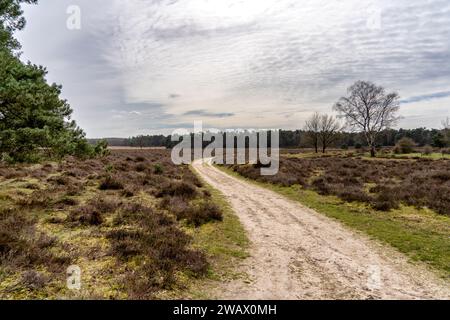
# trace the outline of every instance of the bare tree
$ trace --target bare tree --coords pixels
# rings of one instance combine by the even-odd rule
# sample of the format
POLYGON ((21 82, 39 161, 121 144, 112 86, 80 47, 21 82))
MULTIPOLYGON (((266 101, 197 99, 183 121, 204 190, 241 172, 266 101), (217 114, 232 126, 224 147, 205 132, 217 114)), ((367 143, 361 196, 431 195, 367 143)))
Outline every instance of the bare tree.
POLYGON ((307 133, 309 139, 315 149, 315 152, 318 153, 319 137, 320 129, 319 131, 320 118, 320 114, 316 112, 305 122, 305 126, 307 133))
POLYGON ((138 146, 139 144, 140 149, 142 149, 144 145, 144 137, 143 135, 139 135, 137 138, 138 146))
POLYGON ((450 117, 447 117, 446 119, 442 121, 442 125, 444 130, 450 130, 450 117))
POLYGON ((398 93, 394 92, 386 94, 385 89, 370 82, 358 81, 348 88, 348 97, 343 97, 335 104, 334 109, 339 113, 341 117, 345 118, 347 125, 351 128, 361 130, 364 134, 371 151, 371 156, 375 158, 376 152, 375 144, 377 136, 381 131, 390 127, 398 121, 397 113, 399 109, 399 97, 398 93))
POLYGON ((319 139, 321 143, 322 147, 322 152, 325 153, 328 146, 335 141, 337 132, 341 130, 341 126, 338 120, 334 117, 328 114, 320 115, 319 126, 319 139))
POLYGON ((448 146, 450 143, 450 117, 446 117, 446 119, 442 121, 442 125, 444 134, 445 135, 446 143, 448 146))

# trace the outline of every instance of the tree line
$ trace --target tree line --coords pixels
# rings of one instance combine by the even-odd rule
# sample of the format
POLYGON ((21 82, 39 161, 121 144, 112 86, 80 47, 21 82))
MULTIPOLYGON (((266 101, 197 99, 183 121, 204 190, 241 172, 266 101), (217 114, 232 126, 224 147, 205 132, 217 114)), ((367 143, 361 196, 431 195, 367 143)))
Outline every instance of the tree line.
MULTIPOLYGON (((393 147, 403 138, 411 138, 420 148, 427 145, 438 148, 450 147, 449 140, 445 138, 446 129, 434 129, 418 128, 416 129, 386 129, 379 133, 376 143, 376 147, 393 147)), ((105 138, 110 146, 137 147, 137 148, 152 147, 165 147, 170 148, 174 146, 177 142, 171 142, 171 136, 159 135, 142 135, 138 136, 125 138, 105 138)), ((297 130, 280 130, 280 148, 315 148, 315 142, 311 140, 311 132, 305 129, 297 130)), ((339 131, 334 134, 331 142, 326 144, 326 148, 343 148, 341 149, 369 147, 362 132, 339 131)), ((323 152, 323 147, 319 139, 317 144, 318 152, 323 152)), ((90 143, 97 143, 98 139, 90 139, 90 143)))

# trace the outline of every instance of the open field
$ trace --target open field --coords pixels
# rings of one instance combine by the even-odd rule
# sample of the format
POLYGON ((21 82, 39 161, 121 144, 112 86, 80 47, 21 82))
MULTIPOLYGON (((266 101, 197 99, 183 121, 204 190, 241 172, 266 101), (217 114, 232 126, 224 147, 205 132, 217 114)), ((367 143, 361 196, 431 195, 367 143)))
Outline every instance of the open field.
POLYGON ((228 174, 229 170, 222 171, 210 164, 197 161, 193 166, 210 184, 223 192, 241 220, 251 240, 250 256, 241 267, 249 274, 248 281, 238 280, 225 284, 219 297, 229 299, 433 299, 448 299, 450 295, 450 287, 446 281, 437 277, 422 264, 412 264, 399 252, 345 226, 284 196, 238 177, 228 174))
POLYGON ((243 177, 286 196, 303 204, 394 247, 416 261, 426 262, 445 278, 450 279, 450 175, 450 160, 368 160, 363 158, 340 155, 316 157, 311 153, 296 157, 282 157, 280 163, 280 171, 276 176, 261 177, 257 165, 239 165, 223 168, 229 173, 243 177))
POLYGON ((401 154, 397 154, 392 151, 391 148, 385 148, 376 154, 376 158, 372 158, 369 152, 363 149, 348 149, 350 150, 332 149, 329 150, 325 153, 315 153, 310 149, 303 148, 305 149, 281 149, 281 155, 285 157, 292 158, 308 158, 329 157, 336 156, 343 157, 341 156, 352 157, 359 157, 365 159, 373 160, 380 159, 387 159, 410 160, 408 159, 418 160, 422 159, 427 160, 436 160, 445 159, 450 160, 450 154, 435 151, 429 154, 422 152, 417 152, 401 154))
POLYGON ((447 284, 450 280, 450 270, 449 161, 444 159, 370 159, 339 153, 318 156, 308 153, 286 155, 283 149, 279 174, 271 177, 260 177, 258 164, 222 167, 229 174, 221 176, 210 170, 173 165, 170 158, 170 150, 127 148, 113 151, 108 157, 88 160, 69 158, 59 163, 51 162, 35 165, 0 166, 0 297, 6 299, 75 298, 94 299, 261 298, 420 298, 444 297, 446 292, 432 274, 437 273, 447 284), (370 256, 382 266, 385 282, 393 284, 383 290, 366 289, 365 284, 369 275, 365 273, 346 273, 340 270, 365 269, 365 256, 370 256), (81 290, 68 290, 66 269, 73 264, 81 268, 81 290), (248 182, 264 187, 315 210, 317 213, 259 189, 253 191, 248 182), (326 254, 327 250, 344 253, 345 257, 330 264, 317 255, 326 254), (315 242, 315 248, 304 247, 312 260, 298 258, 294 251, 315 242), (416 268, 389 246, 395 248, 420 265, 416 268), (316 275, 330 273, 334 275, 318 282, 316 275), (326 215, 351 228, 341 230, 341 224, 327 220, 326 215), (248 180, 242 186, 228 175, 248 180), (372 243, 365 235, 381 241, 372 243), (335 237, 337 241, 321 241, 335 237), (309 221, 299 225, 297 221, 309 221))
POLYGON ((330 155, 316 157, 312 154, 302 154, 298 157, 281 157, 279 172, 273 176, 260 176, 260 168, 256 165, 235 165, 232 169, 245 177, 284 186, 300 185, 324 195, 334 195, 347 202, 364 202, 376 209, 385 211, 398 208, 401 203, 418 207, 427 207, 443 215, 450 215, 450 161, 445 159, 435 160, 428 159, 410 160, 370 160, 349 155, 337 156, 330 155))
POLYGON ((216 281, 237 276, 226 266, 231 262, 245 257, 246 237, 238 221, 216 191, 212 191, 186 166, 174 166, 170 160, 170 152, 163 150, 114 150, 110 156, 100 159, 82 161, 70 158, 60 163, 46 163, 39 165, 1 166, 0 172, 0 298, 7 299, 67 298, 100 299, 205 297, 207 287, 216 281), (72 264, 81 268, 81 290, 69 290, 66 286, 66 268, 72 264))

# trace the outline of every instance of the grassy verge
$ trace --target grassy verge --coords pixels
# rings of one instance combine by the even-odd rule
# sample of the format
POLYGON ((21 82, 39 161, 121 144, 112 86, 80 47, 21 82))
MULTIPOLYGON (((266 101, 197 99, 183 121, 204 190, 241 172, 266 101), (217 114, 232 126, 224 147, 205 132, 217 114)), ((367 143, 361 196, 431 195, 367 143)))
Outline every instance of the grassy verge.
POLYGON ((391 154, 390 156, 391 158, 406 159, 418 158, 435 160, 444 159, 450 159, 450 155, 446 154, 438 153, 433 153, 426 155, 427 154, 417 153, 411 153, 407 154, 391 154))
POLYGON ((417 209, 412 207, 402 206, 398 209, 387 212, 377 211, 362 203, 347 203, 333 196, 322 196, 313 191, 303 189, 299 186, 285 187, 256 181, 244 178, 232 170, 219 166, 217 167, 231 175, 279 193, 293 200, 298 201, 308 207, 337 220, 348 226, 366 234, 373 238, 390 245, 408 256, 411 260, 424 262, 433 268, 442 277, 450 280, 450 217, 437 214, 427 209, 417 209))

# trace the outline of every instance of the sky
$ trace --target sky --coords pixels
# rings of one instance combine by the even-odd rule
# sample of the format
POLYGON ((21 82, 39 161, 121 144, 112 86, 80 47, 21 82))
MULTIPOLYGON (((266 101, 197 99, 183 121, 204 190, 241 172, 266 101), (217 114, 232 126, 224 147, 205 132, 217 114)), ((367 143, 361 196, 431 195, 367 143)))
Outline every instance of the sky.
POLYGON ((358 80, 371 81, 401 95, 400 121, 396 127, 409 128, 423 127, 439 128, 442 120, 450 114, 450 0, 375 0, 371 1, 349 0, 63 0, 42 0, 38 6, 25 6, 25 15, 28 22, 25 30, 15 34, 22 44, 22 59, 46 66, 49 72, 47 80, 63 85, 63 94, 74 110, 73 117, 91 138, 106 137, 125 137, 142 134, 169 133, 178 128, 192 128, 194 121, 203 121, 203 126, 222 129, 245 128, 269 128, 300 129, 313 112, 332 113, 332 106, 346 91, 351 84, 358 80))

